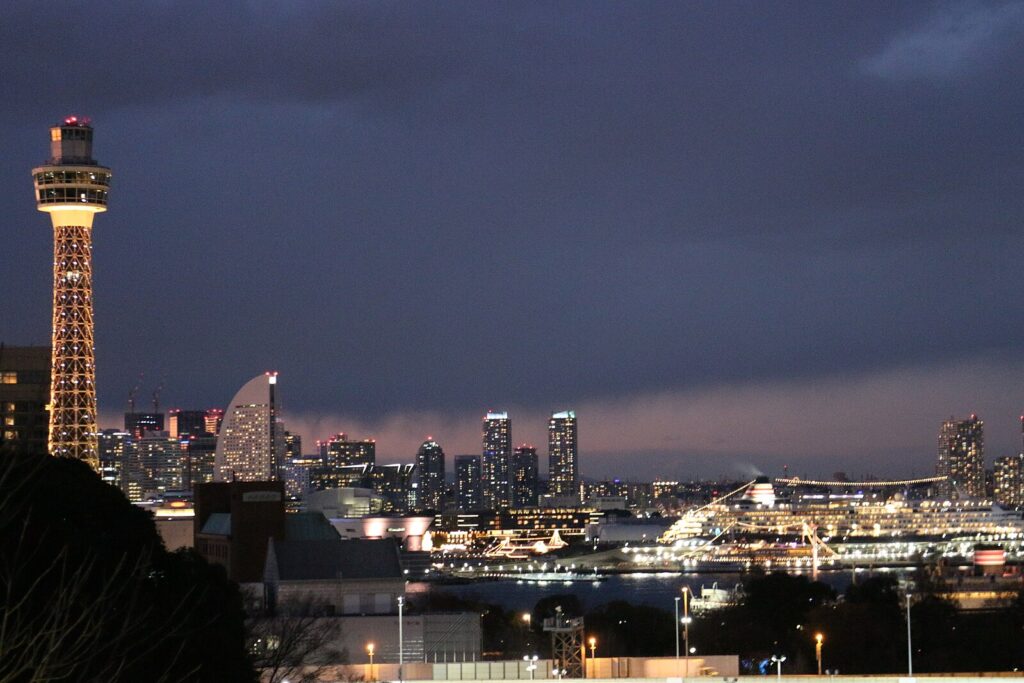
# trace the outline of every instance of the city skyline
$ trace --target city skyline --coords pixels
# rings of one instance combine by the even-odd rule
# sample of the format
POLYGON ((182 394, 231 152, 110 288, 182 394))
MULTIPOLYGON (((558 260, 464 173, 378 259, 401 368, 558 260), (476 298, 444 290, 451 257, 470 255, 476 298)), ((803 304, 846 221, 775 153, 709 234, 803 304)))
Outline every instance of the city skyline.
MULTIPOLYGON (((989 460, 1017 452, 1014 422, 1024 407, 1024 309, 1015 246, 1020 224, 1020 97, 1022 12, 1010 4, 804 5, 777 9, 601 6, 604 10, 444 7, 385 16, 375 7, 298 8, 274 16, 247 14, 249 41, 207 40, 236 10, 202 6, 116 14, 101 7, 77 24, 55 24, 46 55, 31 49, 36 8, 16 3, 0 31, 0 55, 9 69, 9 103, 0 114, 11 143, 0 177, 11 187, 26 187, 25 168, 42 162, 40 128, 74 111, 94 117, 105 160, 118 170, 118 194, 97 238, 96 279, 100 427, 114 427, 140 372, 150 386, 167 377, 164 404, 186 408, 224 405, 244 379, 272 367, 290 380, 282 411, 290 428, 310 439, 340 430, 380 439, 382 459, 408 459, 427 433, 435 435, 449 453, 471 453, 472 418, 489 405, 507 407, 517 423, 516 440, 544 444, 544 413, 573 404, 587 427, 580 445, 584 477, 640 469, 644 476, 759 470, 925 472, 932 467, 935 428, 949 414, 983 416, 989 460), (93 79, 42 89, 81 46, 84 35, 97 68, 93 79), (301 42, 307 50, 298 62, 265 60, 301 42), (152 187, 174 187, 171 210, 152 187), (155 37, 142 48, 124 38, 141 32, 155 37), (310 182, 332 201, 310 203, 310 182), (324 32, 310 41, 301 27, 315 24, 324 32), (396 42, 396 24, 416 39, 396 42), (968 243, 973 267, 961 268, 968 243)), ((0 329, 10 345, 46 343, 48 240, 26 199, 8 202, 0 329)))

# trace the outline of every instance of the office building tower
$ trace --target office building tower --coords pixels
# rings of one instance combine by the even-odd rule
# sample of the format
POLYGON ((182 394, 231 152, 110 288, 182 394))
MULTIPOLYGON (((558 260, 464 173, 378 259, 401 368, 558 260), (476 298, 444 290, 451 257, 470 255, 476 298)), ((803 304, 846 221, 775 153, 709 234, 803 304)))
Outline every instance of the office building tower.
POLYGON ((538 497, 538 459, 536 447, 524 444, 514 449, 511 462, 512 496, 512 508, 533 507, 537 505, 538 497))
POLYGON ((384 501, 383 512, 396 513, 404 513, 409 511, 415 464, 391 464, 389 465, 374 465, 368 466, 368 474, 371 487, 375 493, 382 497, 384 501))
POLYGON ((288 498, 294 500, 303 500, 307 493, 312 490, 312 484, 311 473, 313 469, 322 466, 322 460, 317 454, 290 458, 286 463, 285 482, 285 490, 288 498))
POLYGON ((169 491, 182 491, 185 487, 185 455, 180 441, 165 432, 154 432, 150 431, 136 443, 145 476, 145 495, 162 495, 169 491))
POLYGON ((98 165, 92 157, 93 130, 87 119, 71 116, 50 129, 51 156, 47 163, 32 170, 38 210, 50 214, 54 237, 49 436, 49 448, 52 455, 82 459, 95 469, 99 469, 96 392, 92 276, 92 227, 95 214, 106 210, 111 170, 98 165))
POLYGON ((124 416, 124 431, 128 432, 136 441, 142 438, 149 432, 161 432, 165 431, 164 413, 125 412, 124 416))
POLYGON ((997 503, 1005 507, 1018 508, 1024 506, 1024 453, 998 458, 994 462, 994 497, 997 503))
POLYGON ((338 467, 345 467, 359 465, 370 465, 375 464, 375 441, 371 439, 358 441, 348 439, 347 433, 339 433, 325 441, 317 442, 325 465, 332 465, 338 467))
POLYGON ((456 478, 455 487, 457 508, 461 511, 472 511, 479 510, 483 507, 481 459, 478 455, 461 455, 454 458, 455 474, 456 478))
POLYGON ((98 440, 98 449, 101 478, 108 483, 120 489, 128 496, 125 473, 128 462, 128 449, 135 448, 130 435, 125 431, 114 429, 105 429, 100 434, 98 440))
POLYGON ((193 490, 200 484, 213 482, 215 478, 215 463, 217 439, 215 435, 205 431, 198 434, 194 434, 184 437, 178 437, 185 452, 185 465, 184 488, 193 490))
POLYGON ((0 451, 42 453, 48 453, 49 417, 47 407, 50 400, 50 347, 11 347, 0 344, 0 451))
POLYGON ((215 435, 219 435, 223 419, 224 411, 218 408, 215 408, 206 410, 205 423, 205 431, 215 435))
POLYGON ((206 425, 206 418, 207 412, 203 410, 189 410, 173 409, 168 412, 167 419, 167 430, 171 437, 185 438, 191 435, 198 435, 208 432, 206 425))
POLYGON ((947 478, 937 486, 939 495, 946 498, 957 497, 983 497, 985 492, 983 423, 975 414, 966 420, 958 420, 951 418, 940 426, 936 474, 947 478))
POLYGON ((240 389, 224 412, 224 420, 217 441, 215 460, 215 480, 224 482, 239 481, 268 481, 278 479, 279 458, 277 428, 276 388, 278 377, 277 372, 268 372, 252 379, 240 389))
POLYGON ((302 441, 300 435, 284 430, 284 456, 287 461, 302 457, 302 441))
POLYGON ((416 470, 415 488, 416 492, 414 506, 419 509, 426 510, 441 511, 445 480, 445 455, 443 449, 435 440, 427 438, 418 449, 415 460, 416 470))
POLYGON ((488 412, 483 421, 483 452, 481 461, 483 492, 483 504, 486 509, 497 510, 509 508, 510 502, 510 481, 509 470, 511 454, 511 422, 506 412, 488 412))
POLYGON ((548 474, 550 495, 558 497, 579 496, 579 470, 577 428, 577 420, 574 410, 553 413, 549 421, 548 430, 548 449, 549 461, 548 474))

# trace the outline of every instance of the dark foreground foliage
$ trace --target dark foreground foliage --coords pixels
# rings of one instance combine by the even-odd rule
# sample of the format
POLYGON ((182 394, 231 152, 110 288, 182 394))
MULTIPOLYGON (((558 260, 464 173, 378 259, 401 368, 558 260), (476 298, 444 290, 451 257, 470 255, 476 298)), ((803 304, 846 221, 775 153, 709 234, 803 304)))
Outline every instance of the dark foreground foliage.
POLYGON ((167 552, 149 513, 131 504, 118 490, 106 484, 83 462, 35 454, 6 452, 0 456, 0 669, 2 681, 227 681, 256 681, 256 675, 245 649, 244 612, 237 586, 228 580, 222 568, 211 565, 192 551, 167 552))

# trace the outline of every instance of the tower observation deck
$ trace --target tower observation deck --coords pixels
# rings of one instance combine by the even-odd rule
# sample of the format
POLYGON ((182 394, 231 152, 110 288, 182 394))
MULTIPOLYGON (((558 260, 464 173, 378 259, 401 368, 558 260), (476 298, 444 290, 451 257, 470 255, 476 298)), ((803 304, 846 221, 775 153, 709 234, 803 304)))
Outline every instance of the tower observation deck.
POLYGON ((70 116, 50 129, 51 157, 45 165, 33 169, 37 209, 50 215, 54 237, 51 383, 49 437, 49 450, 52 455, 82 459, 98 470, 98 443, 92 279, 92 227, 95 214, 106 210, 111 170, 98 164, 92 157, 93 130, 88 119, 70 116))

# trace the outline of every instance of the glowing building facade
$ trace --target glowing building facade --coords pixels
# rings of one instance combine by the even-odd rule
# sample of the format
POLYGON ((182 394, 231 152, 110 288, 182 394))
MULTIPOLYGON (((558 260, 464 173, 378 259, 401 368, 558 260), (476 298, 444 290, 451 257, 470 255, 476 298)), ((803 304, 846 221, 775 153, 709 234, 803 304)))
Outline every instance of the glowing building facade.
POLYGON ((279 460, 278 443, 283 444, 283 438, 278 438, 276 399, 277 373, 266 373, 252 379, 240 389, 224 412, 223 422, 218 436, 215 457, 215 479, 222 482, 239 481, 269 481, 278 479, 279 460))
POLYGON ((941 425, 939 435, 936 474, 947 478, 937 487, 940 497, 968 497, 981 498, 985 496, 984 450, 983 423, 975 414, 965 421, 952 418, 941 425))
POLYGON ((550 418, 548 427, 549 481, 549 490, 552 496, 579 496, 579 469, 577 431, 577 420, 574 410, 555 412, 550 418))
POLYGON ((487 509, 495 510, 508 508, 511 502, 510 491, 511 422, 506 412, 488 412, 483 421, 483 451, 481 464, 482 470, 483 505, 487 509))
POLYGON ((86 119, 71 116, 50 129, 51 157, 47 164, 33 169, 37 209, 50 215, 54 235, 49 440, 49 452, 55 456, 79 458, 99 471, 92 277, 92 227, 95 214, 106 210, 111 170, 99 165, 92 157, 93 130, 86 119))

